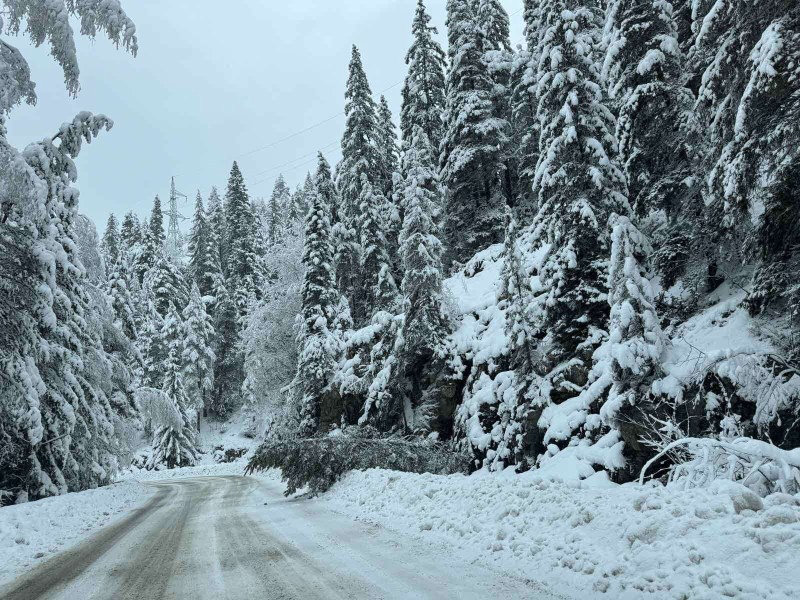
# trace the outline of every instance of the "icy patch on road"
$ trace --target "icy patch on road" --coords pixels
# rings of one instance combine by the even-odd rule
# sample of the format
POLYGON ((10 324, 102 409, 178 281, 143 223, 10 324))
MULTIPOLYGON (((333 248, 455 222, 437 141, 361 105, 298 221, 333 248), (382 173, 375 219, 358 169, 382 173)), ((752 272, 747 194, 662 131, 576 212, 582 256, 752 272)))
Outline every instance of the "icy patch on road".
POLYGON ((580 482, 547 481, 535 473, 508 476, 483 472, 469 477, 407 474, 381 470, 350 473, 320 500, 338 513, 451 547, 469 561, 490 565, 515 575, 545 582, 554 589, 566 589, 580 598, 709 599, 727 597, 750 600, 798 598, 800 571, 796 568, 800 539, 800 497, 774 494, 755 505, 742 504, 742 497, 752 493, 738 484, 721 482, 710 489, 685 492, 650 485, 642 487, 634 484, 619 486, 591 479, 580 482))
POLYGON ((72 493, 27 503, 0 508, 0 586, 8 582, 50 557, 84 540, 93 533, 144 502, 156 491, 152 488, 134 481, 129 481, 78 493, 72 493))

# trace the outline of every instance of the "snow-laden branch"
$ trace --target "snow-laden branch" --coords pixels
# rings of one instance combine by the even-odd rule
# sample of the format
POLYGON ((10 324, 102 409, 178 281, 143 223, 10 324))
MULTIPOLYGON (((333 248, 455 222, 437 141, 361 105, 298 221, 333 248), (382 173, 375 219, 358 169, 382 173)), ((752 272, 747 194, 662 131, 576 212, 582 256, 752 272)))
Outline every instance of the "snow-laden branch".
POLYGON ((760 476, 763 482, 786 493, 794 493, 800 489, 800 449, 784 450, 766 442, 744 437, 731 439, 699 438, 686 437, 673 441, 665 446, 645 464, 640 473, 639 483, 643 485, 645 476, 650 467, 676 448, 684 447, 692 457, 689 461, 675 466, 671 469, 669 481, 689 487, 698 487, 717 479, 726 479, 740 481, 744 484, 754 483, 753 478, 760 476))

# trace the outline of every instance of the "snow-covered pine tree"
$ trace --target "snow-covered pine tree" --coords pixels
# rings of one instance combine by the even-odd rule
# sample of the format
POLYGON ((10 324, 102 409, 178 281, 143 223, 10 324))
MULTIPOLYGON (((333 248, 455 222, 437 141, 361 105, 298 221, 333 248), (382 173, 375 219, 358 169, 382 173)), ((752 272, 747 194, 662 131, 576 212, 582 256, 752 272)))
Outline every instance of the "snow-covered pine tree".
POLYGON ((206 262, 210 256, 208 245, 208 224, 202 197, 198 189, 196 196, 195 207, 187 248, 189 260, 187 267, 187 274, 189 281, 202 288, 204 295, 210 294, 214 283, 208 279, 207 274, 206 262))
POLYGON ((268 233, 267 240, 270 245, 274 245, 280 242, 285 231, 285 228, 289 221, 300 217, 291 210, 294 204, 292 201, 292 195, 288 186, 282 174, 279 175, 275 182, 272 194, 269 201, 268 208, 268 233))
POLYGON ((164 323, 163 318, 156 308, 152 291, 148 288, 143 288, 140 301, 142 305, 139 310, 140 320, 138 327, 137 349, 142 358, 143 364, 142 382, 148 387, 160 389, 163 382, 163 368, 166 357, 166 348, 161 335, 164 323))
POLYGON ((610 100, 617 112, 616 134, 619 142, 619 162, 626 176, 631 205, 638 216, 647 216, 651 211, 662 209, 670 220, 681 215, 687 193, 686 182, 692 174, 689 162, 690 151, 687 147, 687 120, 693 101, 691 93, 681 83, 682 62, 672 4, 648 0, 614 0, 608 5, 606 28, 608 40, 602 75, 610 100))
MULTIPOLYGON (((84 139, 89 141, 112 123, 103 117, 81 113, 70 123, 65 123, 54 137, 29 146, 22 155, 7 142, 5 122, 9 111, 20 102, 35 103, 36 96, 29 68, 21 52, 3 40, 0 63, 3 74, 0 97, 0 161, 4 194, 0 209, 0 410, 0 489, 15 495, 18 501, 81 489, 107 481, 112 475, 107 454, 115 446, 109 434, 107 402, 88 389, 62 397, 63 385, 76 385, 76 389, 95 384, 91 356, 101 357, 96 339, 79 326, 85 303, 72 287, 83 277, 80 263, 75 264, 74 242, 68 237, 77 208, 78 191, 69 186, 78 177, 74 162, 84 139), (48 369, 52 368, 57 388, 50 389, 48 369)), ((8 33, 26 32, 37 45, 48 41, 53 57, 63 70, 67 90, 74 95, 80 87, 73 29, 67 24, 70 16, 80 17, 86 33, 104 32, 115 43, 136 54, 135 27, 118 4, 113 10, 99 10, 92 4, 36 0, 16 4, 3 15, 8 33), (54 18, 37 18, 46 13, 54 18)))
POLYGON ((123 249, 129 250, 135 246, 141 244, 143 237, 141 225, 138 216, 131 211, 124 215, 120 229, 120 238, 123 249))
POLYGON ((443 139, 441 160, 442 180, 448 191, 446 202, 444 233, 446 243, 445 266, 467 261, 475 252, 503 238, 503 210, 505 199, 499 177, 505 134, 506 122, 496 116, 494 103, 494 83, 483 55, 488 50, 486 32, 478 17, 478 6, 471 0, 447 0, 447 13, 449 70, 447 77, 447 95, 445 115, 445 134, 443 139))
POLYGON ((28 146, 22 154, 31 183, 36 182, 38 199, 45 211, 47 238, 39 249, 46 252, 40 272, 40 286, 49 288, 46 303, 36 306, 40 336, 47 351, 37 357, 36 368, 42 380, 38 406, 29 406, 28 410, 38 410, 41 425, 40 438, 31 448, 29 477, 24 484, 32 498, 82 489, 107 482, 117 468, 114 437, 113 412, 105 392, 103 362, 105 358, 100 331, 90 325, 91 301, 87 293, 86 273, 76 253, 77 248, 73 238, 78 194, 70 185, 76 178, 74 159, 80 151, 83 141, 89 142, 103 129, 109 129, 113 123, 105 117, 84 112, 62 126, 56 136, 28 146))
POLYGON ((258 278, 257 267, 259 263, 254 248, 256 225, 252 208, 243 177, 237 163, 234 162, 229 177, 224 206, 226 235, 228 239, 228 253, 225 273, 227 290, 236 306, 239 316, 246 314, 251 301, 259 297, 258 278))
POLYGON ((345 212, 349 210, 353 213, 359 208, 363 177, 373 184, 378 183, 381 173, 380 169, 381 159, 381 130, 378 119, 378 108, 373 98, 358 48, 353 46, 345 95, 346 101, 345 107, 346 125, 341 144, 343 156, 336 170, 337 182, 345 212))
POLYGON ((157 258, 161 253, 165 243, 166 235, 163 224, 163 215, 160 198, 156 195, 146 230, 144 231, 141 251, 138 254, 134 268, 140 284, 142 284, 147 273, 155 264, 157 258))
POLYGON ((533 187, 536 166, 538 161, 539 124, 536 118, 538 100, 536 96, 537 66, 535 58, 540 36, 539 0, 524 0, 525 46, 517 48, 513 55, 509 77, 510 95, 510 159, 516 168, 516 187, 514 191, 514 209, 524 223, 529 221, 536 212, 537 199, 533 187))
POLYGON ((321 396, 332 380, 341 348, 335 329, 339 296, 336 287, 331 240, 330 206, 328 202, 331 187, 330 170, 324 158, 320 153, 318 171, 319 190, 312 196, 312 203, 305 222, 305 242, 303 256, 305 271, 301 292, 302 298, 301 314, 303 322, 299 337, 300 353, 298 358, 297 379, 302 386, 303 393, 300 432, 305 435, 316 433, 319 423, 321 396))
POLYGON ((182 358, 184 347, 184 332, 179 314, 173 305, 170 305, 162 329, 161 336, 166 346, 166 359, 164 365, 164 375, 161 389, 170 403, 170 413, 164 421, 156 426, 153 435, 152 451, 148 464, 149 469, 163 464, 169 469, 194 465, 197 459, 196 434, 193 423, 188 414, 189 400, 184 386, 182 358))
POLYGON ((363 321, 366 310, 359 297, 361 290, 359 267, 361 258, 360 241, 363 223, 359 213, 364 180, 374 184, 380 180, 380 129, 378 124, 377 107, 372 95, 358 48, 353 46, 345 95, 346 101, 345 109, 346 125, 341 144, 342 158, 336 170, 337 184, 341 200, 337 223, 334 231, 336 267, 339 291, 350 301, 353 318, 358 322, 363 321))
POLYGON ((405 147, 412 142, 414 127, 420 126, 436 149, 444 136, 442 117, 445 107, 446 77, 445 79, 446 55, 434 36, 438 33, 435 27, 430 25, 431 18, 427 12, 423 0, 418 0, 415 16, 412 25, 412 34, 414 39, 405 59, 408 69, 402 92, 402 103, 400 121, 401 136, 405 147))
POLYGON ((314 184, 314 179, 309 171, 304 181, 303 186, 302 204, 299 212, 302 224, 305 226, 305 221, 307 214, 311 207, 316 192, 314 184))
POLYGON ((359 212, 361 223, 361 232, 360 245, 362 250, 361 261, 361 273, 363 284, 360 296, 365 318, 370 319, 376 312, 383 311, 393 312, 397 307, 398 291, 392 272, 392 265, 384 232, 384 221, 382 216, 385 212, 387 200, 380 191, 375 189, 364 174, 361 185, 361 199, 359 212))
POLYGON ((402 284, 402 293, 405 305, 405 316, 402 335, 404 347, 405 363, 413 369, 421 370, 425 363, 442 350, 448 331, 448 321, 444 308, 442 281, 442 246, 438 221, 443 191, 438 180, 435 153, 422 126, 417 125, 410 145, 407 149, 403 161, 405 179, 403 192, 405 211, 400 241, 400 249, 404 276, 402 284))
POLYGON ((130 287, 134 277, 127 256, 123 253, 119 259, 108 268, 108 278, 105 289, 115 316, 114 325, 131 341, 135 341, 138 336, 138 326, 136 320, 137 313, 130 287))
POLYGON ((120 258, 121 250, 121 246, 120 233, 118 227, 117 220, 113 212, 109 217, 107 223, 102 239, 101 246, 101 254, 105 268, 107 273, 111 271, 120 258))
POLYGON ((399 156, 398 139, 391 111, 384 95, 382 95, 379 102, 377 115, 378 133, 379 165, 380 174, 379 187, 386 198, 391 198, 393 193, 393 174, 399 170, 399 156))
POLYGON ((211 400, 210 410, 219 418, 226 418, 241 402, 241 390, 244 379, 243 366, 243 356, 239 341, 238 321, 239 317, 235 303, 231 295, 227 291, 224 286, 219 286, 216 293, 216 303, 213 327, 215 335, 213 350, 215 356, 214 371, 214 384, 211 400))
MULTIPOLYGON (((699 82, 695 112, 699 120, 705 144, 703 173, 708 184, 703 194, 712 226, 723 223, 722 233, 712 243, 722 265, 730 255, 748 255, 754 251, 760 262, 754 273, 748 305, 754 315, 771 308, 776 319, 796 312, 797 302, 798 251, 800 235, 796 226, 800 215, 796 184, 800 156, 798 115, 800 111, 800 50, 800 8, 790 0, 775 0, 763 3, 747 0, 735 3, 715 5, 701 3, 694 7, 694 43, 689 53, 689 66, 699 82)), ((799 325, 796 320, 786 324, 797 334, 799 325)))
POLYGON ((478 9, 478 21, 484 29, 484 48, 483 61, 487 66, 493 85, 493 95, 492 102, 497 123, 494 125, 500 129, 501 148, 499 154, 501 165, 498 174, 498 184, 506 205, 513 207, 516 203, 518 165, 514 159, 515 149, 511 146, 512 140, 510 122, 512 114, 511 107, 511 72, 514 62, 514 57, 511 47, 509 17, 500 0, 479 0, 478 9))
POLYGON ((332 171, 329 163, 321 152, 318 155, 317 169, 314 174, 312 195, 308 198, 313 202, 315 195, 322 195, 322 201, 328 206, 332 228, 337 222, 337 215, 341 200, 335 183, 332 175, 332 171))
POLYGON ((182 355, 183 374, 188 402, 187 406, 196 409, 199 426, 200 416, 205 414, 210 402, 210 396, 213 389, 215 356, 211 347, 215 336, 211 318, 206 311, 204 300, 196 283, 192 285, 189 302, 183 312, 184 344, 182 355))
POLYGON ((168 256, 166 247, 162 246, 155 255, 153 265, 146 273, 142 287, 148 289, 154 303, 155 308, 162 318, 166 317, 170 304, 176 305, 180 311, 185 307, 188 301, 188 288, 182 266, 177 264, 168 256))
POLYGON ((604 103, 597 64, 601 13, 598 3, 584 0, 548 0, 542 5, 544 22, 539 69, 537 118, 541 124, 539 159, 534 184, 540 193, 534 240, 548 251, 538 274, 540 289, 534 290, 540 313, 536 318, 542 344, 540 372, 553 383, 541 389, 550 392, 540 402, 561 402, 576 395, 586 381, 595 348, 600 344, 608 319, 606 264, 610 251, 607 223, 612 213, 627 210, 623 175, 613 161, 616 143, 613 133, 613 116, 604 103))
POLYGON ((208 198, 206 216, 206 220, 208 224, 208 235, 209 263, 214 268, 210 269, 214 274, 214 290, 224 279, 224 272, 227 256, 226 250, 227 238, 225 218, 223 203, 215 186, 211 188, 208 198))
POLYGON ((402 229, 399 237, 402 279, 402 308, 405 315, 398 321, 399 331, 393 334, 391 325, 381 343, 389 348, 383 351, 376 347, 371 355, 374 377, 368 393, 368 419, 383 429, 402 425, 407 431, 420 433, 430 431, 433 417, 437 416, 440 398, 428 389, 434 373, 440 369, 449 330, 448 318, 444 309, 442 278, 442 247, 438 222, 443 192, 439 182, 436 155, 422 127, 416 125, 413 137, 405 151, 402 168, 405 178, 398 181, 398 191, 405 209, 402 229))
MULTIPOLYGON (((611 258, 608 275, 609 303, 611 307, 609 331, 609 364, 611 388, 600 413, 606 423, 621 430, 630 450, 640 448, 642 438, 647 434, 646 428, 656 415, 651 390, 652 382, 662 375, 663 356, 669 342, 662 331, 655 307, 653 290, 645 270, 646 263, 650 248, 645 238, 627 216, 611 215, 611 258)), ((641 459, 630 467, 632 474, 638 473, 643 463, 641 459)))

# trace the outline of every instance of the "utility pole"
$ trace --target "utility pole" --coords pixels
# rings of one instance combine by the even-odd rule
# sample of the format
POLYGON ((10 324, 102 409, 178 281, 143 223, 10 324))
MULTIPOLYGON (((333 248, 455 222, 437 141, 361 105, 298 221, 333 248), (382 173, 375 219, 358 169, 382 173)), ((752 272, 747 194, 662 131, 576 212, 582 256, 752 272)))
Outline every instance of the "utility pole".
POLYGON ((182 236, 180 230, 180 221, 188 219, 178 211, 178 198, 181 197, 185 199, 188 197, 176 189, 174 178, 172 176, 169 205, 169 209, 165 214, 169 216, 169 220, 166 239, 167 251, 170 257, 176 262, 180 262, 183 258, 182 251, 182 236))

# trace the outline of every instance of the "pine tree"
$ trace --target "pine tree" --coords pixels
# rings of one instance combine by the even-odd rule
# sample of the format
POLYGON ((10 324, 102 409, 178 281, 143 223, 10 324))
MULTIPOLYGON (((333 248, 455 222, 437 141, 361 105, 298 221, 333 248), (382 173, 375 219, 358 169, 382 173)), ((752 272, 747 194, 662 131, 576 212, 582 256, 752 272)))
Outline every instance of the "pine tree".
POLYGON ((116 218, 112 212, 108 219, 106 229, 103 236, 101 244, 101 253, 106 270, 110 271, 120 258, 121 249, 120 251, 121 242, 116 218))
POLYGON ((422 127, 416 125, 414 137, 404 157, 405 186, 403 191, 405 212, 400 240, 400 247, 404 276, 402 284, 402 292, 405 303, 405 317, 402 336, 408 363, 421 367, 418 361, 426 361, 441 350, 448 332, 447 318, 443 306, 442 269, 441 261, 442 251, 439 228, 437 223, 442 191, 438 180, 433 149, 422 127))
POLYGON ((330 165, 322 153, 318 153, 318 162, 316 171, 313 180, 313 190, 309 200, 314 201, 316 195, 322 195, 322 202, 324 202, 330 212, 331 225, 334 227, 338 220, 337 215, 340 204, 340 197, 335 183, 333 179, 330 165))
POLYGON ((305 225, 305 220, 310 209, 313 203, 316 192, 314 184, 314 179, 309 171, 304 181, 303 187, 302 204, 300 212, 301 220, 305 225))
MULTIPOLYGON (((654 293, 644 270, 644 266, 649 249, 645 238, 628 217, 613 215, 612 220, 612 245, 608 282, 611 311, 609 337, 613 385, 601 413, 608 423, 618 420, 620 410, 641 402, 648 397, 652 381, 661 375, 662 357, 667 344, 654 305, 654 293)), ((635 422, 643 422, 640 417, 635 422)))
POLYGON ((168 257, 166 248, 162 246, 155 257, 153 266, 147 271, 142 286, 147 289, 154 303, 155 308, 162 318, 166 318, 170 303, 178 306, 180 311, 188 303, 188 290, 181 266, 176 264, 168 257))
POLYGON ((610 99, 616 107, 618 115, 616 133, 619 143, 619 160, 626 177, 631 203, 637 214, 643 216, 654 210, 663 209, 670 218, 676 217, 683 207, 682 196, 686 195, 686 180, 692 175, 687 158, 690 153, 686 146, 686 121, 692 105, 692 95, 681 83, 682 60, 677 37, 677 28, 670 3, 645 0, 616 0, 608 7, 607 28, 611 33, 603 68, 603 73, 610 99), (665 128, 664 122, 673 125, 665 128))
POLYGON ((475 3, 469 0, 448 0, 447 11, 449 70, 447 80, 447 98, 445 116, 445 133, 442 144, 441 168, 443 182, 448 190, 445 213, 446 265, 467 261, 476 251, 501 240, 503 231, 502 215, 505 199, 499 178, 506 123, 497 119, 493 103, 494 83, 484 59, 484 53, 491 48, 487 44, 486 31, 479 21, 475 3))
POLYGON ((159 197, 156 195, 147 228, 144 234, 142 249, 137 258, 135 269, 139 282, 143 283, 146 273, 155 265, 157 257, 161 254, 165 243, 166 236, 163 224, 163 214, 159 197))
POLYGON ((359 206, 364 177, 372 184, 378 183, 381 173, 381 132, 378 119, 378 110, 368 83, 358 48, 353 46, 345 97, 346 101, 345 109, 346 125, 341 144, 343 156, 337 168, 337 184, 342 198, 343 212, 342 219, 346 217, 353 219, 359 206))
POLYGON ((392 119, 392 114, 385 97, 381 95, 377 114, 378 132, 379 166, 380 178, 378 185, 382 192, 387 198, 391 198, 393 193, 393 174, 399 170, 399 153, 396 129, 392 119))
POLYGON ((257 268, 258 260, 254 249, 256 223, 244 180, 237 163, 234 161, 229 178, 224 207, 228 253, 225 273, 226 277, 226 285, 240 316, 246 314, 250 302, 259 297, 257 268))
MULTIPOLYGON (((211 191, 208 198, 206 219, 209 226, 208 231, 209 264, 213 266, 212 271, 216 276, 220 283, 224 278, 224 270, 227 263, 227 255, 226 248, 228 237, 226 230, 225 214, 222 201, 217 191, 216 187, 212 187, 211 191)), ((219 282, 215 281, 214 290, 219 282)))
POLYGON ((149 388, 160 389, 163 383, 164 373, 164 367, 167 351, 161 334, 164 324, 164 319, 156 309, 154 297, 151 290, 144 288, 142 301, 143 306, 140 310, 140 320, 138 327, 137 349, 143 359, 143 383, 149 388))
POLYGON ((133 296, 130 288, 133 277, 127 258, 123 255, 118 261, 114 263, 109 271, 106 290, 115 316, 114 324, 129 340, 134 341, 138 338, 138 326, 136 322, 136 311, 133 296))
POLYGON ((187 274, 190 280, 199 286, 204 276, 204 262, 209 253, 207 236, 208 230, 207 219, 202 197, 198 189, 196 196, 195 209, 193 217, 192 224, 187 247, 189 262, 187 268, 187 274))
MULTIPOLYGON (((698 140, 702 158, 703 204, 706 217, 706 226, 697 237, 711 238, 706 248, 710 256, 708 271, 714 274, 734 256, 742 261, 756 248, 760 261, 754 273, 748 305, 754 315, 771 308, 775 315, 794 315, 797 299, 795 282, 800 271, 797 260, 800 234, 796 225, 800 216, 797 188, 797 174, 800 163, 800 50, 800 9, 790 0, 763 2, 743 1, 716 5, 704 2, 692 7, 694 37, 688 55, 688 67, 698 88, 694 115, 698 122, 698 140)), ((719 277, 708 277, 709 288, 721 282, 719 277)), ((797 332, 798 322, 790 319, 787 326, 797 332)))
POLYGON ((188 306, 183 310, 184 344, 182 355, 183 372, 186 390, 189 401, 188 405, 196 409, 198 413, 198 424, 201 415, 208 408, 210 395, 213 390, 215 354, 211 348, 215 335, 210 316, 206 312, 205 304, 198 287, 195 283, 191 289, 188 306))
POLYGON ((170 305, 161 334, 167 349, 162 390, 170 404, 171 413, 164 423, 159 424, 154 432, 152 453, 148 465, 151 468, 164 464, 168 469, 193 465, 197 460, 196 431, 187 411, 189 402, 183 382, 182 360, 183 348, 183 330, 180 318, 174 306, 170 305))
POLYGON ((537 198, 533 188, 533 183, 538 158, 539 124, 536 118, 538 99, 536 95, 537 67, 535 58, 541 30, 539 4, 538 0, 524 0, 525 48, 518 48, 513 57, 509 75, 510 97, 510 158, 516 168, 516 188, 514 192, 514 207, 518 215, 526 222, 532 218, 536 211, 537 198))
POLYGON ((413 42, 405 58, 408 69, 402 92, 402 103, 400 125, 404 145, 410 145, 415 126, 421 127, 432 144, 437 145, 444 136, 442 117, 445 107, 445 98, 446 82, 445 77, 446 55, 434 37, 438 33, 435 27, 430 25, 431 18, 426 11, 423 0, 418 0, 415 16, 412 26, 413 42))
POLYGON ((267 240, 270 245, 274 245, 280 242, 284 234, 286 226, 294 219, 300 217, 291 210, 294 205, 291 192, 282 175, 279 175, 275 183, 268 207, 269 216, 267 240))
MULTIPOLYGON (((32 306, 37 323, 37 347, 11 371, 33 383, 38 389, 12 379, 12 394, 22 391, 27 404, 24 420, 32 426, 21 434, 29 441, 23 481, 16 483, 33 498, 79 490, 106 483, 113 475, 117 465, 112 408, 106 393, 107 356, 102 346, 102 334, 93 322, 93 307, 85 272, 78 256, 74 236, 77 217, 77 192, 70 185, 76 178, 75 157, 79 154, 83 141, 91 141, 100 131, 112 126, 107 118, 84 112, 62 126, 56 135, 27 147, 14 168, 24 161, 27 181, 35 186, 27 199, 41 211, 33 214, 35 229, 28 229, 32 236, 30 250, 37 262, 36 298, 32 306)), ((12 218, 32 216, 11 214, 12 218)))
POLYGON ((220 287, 217 291, 213 328, 215 332, 213 351, 215 356, 214 371, 214 385, 211 397, 211 411, 220 418, 224 420, 241 402, 241 390, 244 379, 243 366, 243 355, 239 343, 238 324, 238 313, 234 300, 224 287, 220 287))
POLYGON ((142 227, 136 214, 132 212, 127 212, 124 217, 121 225, 119 238, 124 249, 129 250, 142 243, 143 239, 142 227))
POLYGON ((610 250, 606 224, 611 214, 626 209, 623 176, 614 163, 613 117, 603 102, 596 59, 600 12, 597 5, 573 0, 550 0, 543 8, 546 17, 539 71, 537 116, 541 126, 539 160, 534 185, 539 191, 539 208, 536 239, 551 246, 538 275, 542 285, 538 302, 542 312, 538 326, 544 337, 545 372, 566 361, 572 361, 570 369, 559 375, 549 399, 557 402, 573 396, 588 372, 593 351, 599 342, 598 333, 606 328, 607 317, 605 260, 610 250))
POLYGON ((331 240, 330 207, 328 203, 331 182, 329 166, 320 153, 318 172, 318 191, 313 196, 311 207, 306 218, 303 260, 305 271, 301 293, 303 326, 299 339, 300 345, 297 378, 302 384, 303 393, 300 431, 306 435, 314 433, 318 429, 320 397, 331 381, 336 365, 339 349, 334 333, 339 298, 336 290, 331 240))
POLYGON ((362 299, 355 305, 362 308, 362 312, 357 314, 367 319, 379 311, 392 311, 396 308, 398 290, 392 274, 392 265, 387 246, 381 215, 385 211, 386 199, 379 190, 375 190, 366 175, 362 176, 360 212, 362 222, 360 244, 362 249, 361 270, 363 288, 358 296, 362 299))
MULTIPOLYGON (((76 159, 84 142, 88 143, 112 124, 107 118, 83 112, 61 126, 54 136, 30 145, 21 154, 8 143, 5 124, 9 111, 20 102, 35 103, 36 95, 29 68, 21 52, 4 40, 2 54, 2 92, 0 96, 0 146, 3 198, 0 204, 0 359, 0 489, 15 494, 18 502, 100 485, 112 480, 117 461, 113 453, 119 449, 112 423, 112 413, 102 384, 105 353, 95 327, 86 327, 85 315, 92 302, 85 296, 89 286, 75 252, 74 232, 78 193, 71 185, 77 179, 76 159), (14 310, 9 314, 5 309, 10 303, 14 310)), ((74 95, 80 87, 73 29, 65 24, 71 16, 81 19, 86 34, 106 33, 111 41, 136 54, 137 43, 134 24, 119 6, 111 10, 96 10, 96 6, 71 2, 6 3, 3 19, 8 32, 26 31, 36 45, 49 42, 54 59, 62 68, 67 90, 74 95)))

